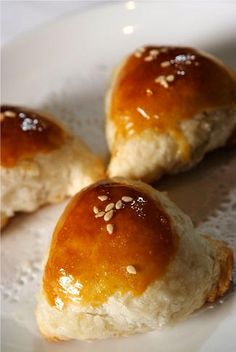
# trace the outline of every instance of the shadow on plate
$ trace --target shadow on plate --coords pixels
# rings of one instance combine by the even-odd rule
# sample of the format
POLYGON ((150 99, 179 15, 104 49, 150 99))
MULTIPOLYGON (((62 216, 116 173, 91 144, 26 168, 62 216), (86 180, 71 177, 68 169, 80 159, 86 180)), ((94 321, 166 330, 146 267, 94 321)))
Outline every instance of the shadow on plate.
POLYGON ((211 216, 221 207, 230 200, 231 192, 236 186, 236 176, 235 172, 236 168, 236 149, 222 149, 209 153, 202 162, 192 169, 183 173, 177 175, 162 177, 164 178, 154 185, 159 190, 166 191, 172 200, 184 211, 190 216, 196 225, 197 225, 211 216))

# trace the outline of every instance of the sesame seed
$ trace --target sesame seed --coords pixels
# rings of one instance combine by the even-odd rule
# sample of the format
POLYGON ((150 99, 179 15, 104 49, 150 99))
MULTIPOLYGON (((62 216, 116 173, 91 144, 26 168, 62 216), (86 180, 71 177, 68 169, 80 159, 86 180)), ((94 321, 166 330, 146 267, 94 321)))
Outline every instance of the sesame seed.
POLYGON ((115 207, 117 210, 121 209, 122 205, 122 201, 120 200, 119 199, 116 203, 115 207))
POLYGON ((137 51, 137 53, 136 51, 134 55, 136 58, 140 58, 142 55, 142 53, 137 51))
POLYGON ((153 93, 151 89, 146 89, 146 94, 149 96, 153 95, 153 93))
POLYGON ((106 212, 107 212, 114 208, 114 203, 110 203, 106 206, 105 211, 106 212))
POLYGON ((151 118, 149 116, 142 108, 138 107, 137 106, 137 110, 140 114, 140 115, 146 119, 147 119, 151 118))
POLYGON ((144 61, 149 62, 153 60, 153 57, 151 56, 146 56, 144 59, 144 61))
POLYGON ((162 76, 158 76, 155 80, 155 83, 158 83, 165 88, 168 88, 168 84, 164 75, 160 75, 162 76))
POLYGON ((106 227, 108 233, 111 234, 113 233, 114 226, 111 224, 107 224, 106 227))
POLYGON ((169 82, 173 82, 175 78, 174 75, 168 75, 166 78, 167 81, 169 82))
POLYGON ((15 117, 16 115, 16 113, 12 111, 8 110, 7 109, 4 113, 5 116, 10 117, 15 117))
POLYGON ((109 221, 112 217, 114 212, 115 211, 112 210, 108 211, 106 214, 105 212, 104 219, 105 221, 109 221))
POLYGON ((105 212, 103 211, 101 211, 95 215, 95 218, 99 218, 104 216, 105 212))
POLYGON ((127 123, 126 128, 127 129, 131 129, 129 128, 133 127, 133 124, 134 123, 131 122, 127 123))
POLYGON ((140 58, 145 51, 145 48, 143 47, 139 47, 141 48, 138 48, 134 54, 137 58, 140 58))
POLYGON ((134 134, 134 130, 128 130, 128 135, 130 135, 130 136, 134 134))
POLYGON ((122 201, 126 202, 129 203, 127 202, 132 202, 133 200, 133 198, 128 196, 123 196, 122 199, 122 201))
POLYGON ((199 63, 197 62, 194 63, 195 66, 199 66, 199 63))
POLYGON ((127 272, 130 274, 136 274, 137 273, 136 268, 132 265, 128 265, 126 268, 127 272))
POLYGON ((159 119, 160 118, 159 115, 155 114, 152 116, 156 119, 159 119))
POLYGON ((104 201, 108 199, 109 198, 105 195, 102 195, 97 197, 100 201, 104 201))
POLYGON ((186 60, 186 62, 184 62, 188 65, 191 65, 191 61, 190 60, 186 60))
POLYGON ((93 211, 96 215, 97 214, 99 213, 99 209, 95 206, 93 207, 93 211))
POLYGON ((170 62, 169 61, 165 61, 160 64, 161 66, 161 67, 165 68, 163 67, 166 67, 170 66, 170 62))
POLYGON ((155 49, 151 49, 153 50, 150 50, 149 54, 153 57, 155 57, 159 55, 159 50, 155 49))

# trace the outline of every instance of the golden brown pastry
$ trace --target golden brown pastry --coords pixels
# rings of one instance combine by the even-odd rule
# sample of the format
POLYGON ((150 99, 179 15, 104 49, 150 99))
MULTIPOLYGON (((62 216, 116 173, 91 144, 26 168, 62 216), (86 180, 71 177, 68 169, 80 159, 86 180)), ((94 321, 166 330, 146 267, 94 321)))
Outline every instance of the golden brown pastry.
POLYGON ((181 47, 170 47, 148 46, 139 49, 124 60, 116 70, 107 98, 106 106, 107 114, 106 128, 107 138, 111 154, 111 159, 108 170, 109 176, 120 176, 151 181, 158 179, 164 174, 176 173, 190 168, 199 162, 207 152, 225 145, 232 136, 236 128, 236 81, 235 74, 217 59, 207 54, 191 48, 181 47))
POLYGON ((36 314, 39 327, 43 335, 50 340, 85 339, 97 339, 149 331, 173 324, 186 317, 209 301, 213 302, 227 291, 230 285, 233 257, 232 251, 226 244, 201 235, 194 228, 190 218, 179 209, 164 195, 144 183, 122 179, 116 179, 96 183, 83 190, 72 199, 59 220, 54 231, 48 255, 46 259, 41 287, 39 294, 36 314))
POLYGON ((1 106, 1 213, 2 227, 6 224, 9 218, 13 216, 16 212, 23 211, 28 212, 33 211, 45 203, 52 203, 60 201, 67 196, 72 196, 79 190, 95 181, 104 177, 104 169, 101 161, 89 151, 87 147, 77 138, 73 136, 60 125, 52 118, 42 113, 27 108, 8 106, 1 106))

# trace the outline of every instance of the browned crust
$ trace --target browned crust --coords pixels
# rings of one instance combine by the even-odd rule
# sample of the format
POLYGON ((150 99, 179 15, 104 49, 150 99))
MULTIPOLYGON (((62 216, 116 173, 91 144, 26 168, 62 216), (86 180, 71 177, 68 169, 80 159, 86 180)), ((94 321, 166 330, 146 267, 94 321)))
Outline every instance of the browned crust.
POLYGON ((0 229, 1 230, 6 227, 9 222, 9 217, 8 217, 5 215, 1 214, 1 218, 0 229))
POLYGON ((229 247, 225 243, 211 238, 212 237, 205 236, 206 238, 214 249, 216 253, 216 257, 219 262, 220 268, 220 273, 218 281, 217 281, 208 294, 206 298, 206 303, 209 302, 215 302, 218 298, 223 296, 229 289, 231 284, 232 279, 233 261, 233 250, 229 247))

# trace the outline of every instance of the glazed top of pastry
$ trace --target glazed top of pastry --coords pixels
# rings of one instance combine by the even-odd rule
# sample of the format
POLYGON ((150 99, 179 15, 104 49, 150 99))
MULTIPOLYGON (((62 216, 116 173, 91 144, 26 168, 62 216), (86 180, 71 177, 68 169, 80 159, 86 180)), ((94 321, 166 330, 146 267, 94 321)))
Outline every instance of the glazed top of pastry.
POLYGON ((102 181, 87 188, 75 196, 65 210, 54 231, 47 263, 45 267, 43 285, 49 303, 61 309, 70 301, 75 301, 94 306, 98 306, 107 300, 112 295, 117 292, 124 294, 131 291, 135 295, 140 295, 147 287, 151 283, 162 276, 165 272, 169 263, 175 254, 177 245, 177 236, 171 227, 170 219, 162 207, 147 194, 132 186, 108 181, 102 181))
POLYGON ((32 110, 19 107, 3 105, 1 108, 1 165, 8 168, 13 167, 20 161, 26 159, 34 157, 38 153, 46 153, 61 146, 64 141, 64 132, 60 126, 46 117, 32 110))
POLYGON ((108 114, 116 124, 117 134, 127 137, 144 130, 148 128, 152 128, 163 131, 167 131, 177 137, 182 138, 178 127, 180 121, 186 119, 190 119, 196 114, 203 111, 236 104, 236 81, 226 68, 211 58, 191 48, 179 47, 160 47, 148 46, 139 49, 129 57, 119 69, 112 88, 111 97, 108 114))

